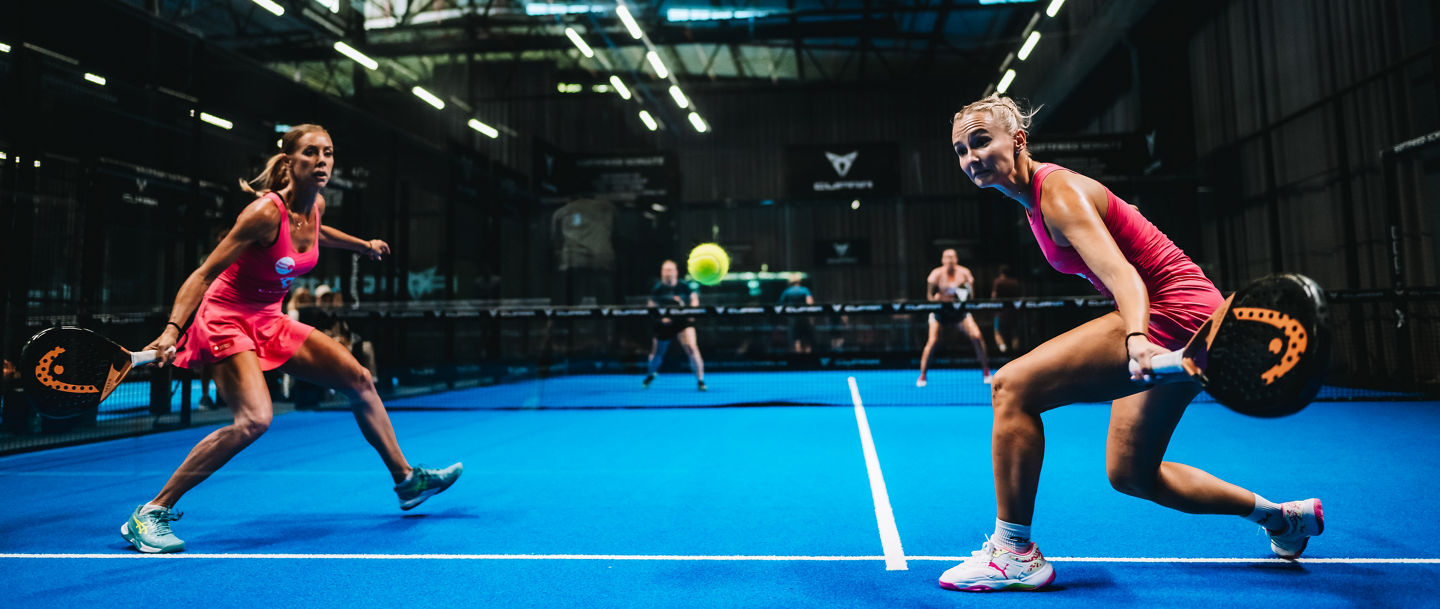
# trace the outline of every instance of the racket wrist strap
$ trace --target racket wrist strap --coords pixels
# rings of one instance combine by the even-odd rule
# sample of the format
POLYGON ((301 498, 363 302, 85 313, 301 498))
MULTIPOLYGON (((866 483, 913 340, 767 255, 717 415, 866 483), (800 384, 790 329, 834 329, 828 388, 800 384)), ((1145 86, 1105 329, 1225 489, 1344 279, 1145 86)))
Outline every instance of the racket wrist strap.
MULTIPOLYGON (((171 321, 166 322, 167 327, 170 326, 174 326, 182 335, 184 332, 184 328, 175 322, 171 321)), ((1128 342, 1128 337, 1127 340, 1128 342)))
POLYGON ((1124 345, 1127 355, 1130 359, 1134 358, 1130 356, 1129 347, 1128 348, 1130 338, 1136 336, 1148 337, 1148 334, 1141 332, 1132 332, 1127 334, 1124 340, 1124 345))

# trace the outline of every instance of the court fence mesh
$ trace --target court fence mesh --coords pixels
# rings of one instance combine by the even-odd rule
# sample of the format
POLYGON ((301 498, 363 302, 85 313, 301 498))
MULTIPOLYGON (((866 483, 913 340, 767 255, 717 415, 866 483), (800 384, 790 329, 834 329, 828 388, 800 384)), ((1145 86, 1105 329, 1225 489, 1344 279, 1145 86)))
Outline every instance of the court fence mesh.
MULTIPOLYGON (((855 377, 866 406, 989 406, 991 388, 983 383, 975 347, 958 322, 969 313, 979 328, 992 371, 1050 338, 1115 309, 1109 298, 1077 297, 973 301, 961 304, 918 302, 866 302, 787 306, 748 304, 693 307, 596 306, 592 307, 500 306, 485 302, 382 303, 334 309, 304 308, 300 318, 348 347, 373 372, 379 392, 391 410, 451 410, 799 406, 852 406, 848 378, 855 377), (706 387, 701 392, 680 336, 670 342, 655 381, 642 384, 661 318, 689 323, 704 367, 706 387), (927 387, 915 386, 932 314, 944 322, 931 358, 927 387), (994 333, 997 317, 1011 347, 1001 351, 994 333)), ((1404 291, 1333 292, 1330 299, 1332 364, 1318 401, 1440 400, 1440 288, 1404 291)), ((199 376, 183 369, 138 367, 96 413, 63 421, 36 416, 15 382, 7 382, 0 417, 0 454, 228 422, 231 415, 212 387, 203 393, 199 376)), ((34 332, 51 325, 82 325, 131 347, 146 345, 164 326, 164 312, 141 311, 90 316, 56 315, 31 317, 34 332)), ((275 371, 267 374, 276 411, 348 409, 345 397, 275 371)))

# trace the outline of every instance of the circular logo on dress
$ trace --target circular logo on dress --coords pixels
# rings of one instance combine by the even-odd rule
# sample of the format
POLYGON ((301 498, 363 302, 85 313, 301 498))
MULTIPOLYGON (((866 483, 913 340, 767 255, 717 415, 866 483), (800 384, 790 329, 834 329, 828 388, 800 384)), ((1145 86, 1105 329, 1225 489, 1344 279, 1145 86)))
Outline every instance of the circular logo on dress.
POLYGON ((294 259, 288 256, 285 256, 276 261, 275 268, 276 273, 282 275, 289 274, 293 269, 295 265, 294 259))

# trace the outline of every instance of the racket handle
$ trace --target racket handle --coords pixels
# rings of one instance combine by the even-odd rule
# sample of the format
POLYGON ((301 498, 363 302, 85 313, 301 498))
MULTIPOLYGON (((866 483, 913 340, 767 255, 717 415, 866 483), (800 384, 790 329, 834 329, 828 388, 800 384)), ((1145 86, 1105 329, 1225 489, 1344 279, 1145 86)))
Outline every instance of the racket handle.
MULTIPOLYGON (((1172 351, 1167 353, 1152 357, 1151 361, 1153 375, 1158 378, 1171 377, 1179 375, 1185 375, 1186 371, 1182 365, 1183 351, 1172 351)), ((1129 363, 1129 370, 1133 376, 1140 374, 1141 370, 1139 363, 1132 359, 1129 363)))
MULTIPOLYGON (((148 364, 154 362, 158 357, 158 352, 154 350, 145 350, 131 353, 131 359, 132 365, 137 366, 148 364)), ((173 346, 167 350, 167 354, 174 354, 176 350, 173 346)))

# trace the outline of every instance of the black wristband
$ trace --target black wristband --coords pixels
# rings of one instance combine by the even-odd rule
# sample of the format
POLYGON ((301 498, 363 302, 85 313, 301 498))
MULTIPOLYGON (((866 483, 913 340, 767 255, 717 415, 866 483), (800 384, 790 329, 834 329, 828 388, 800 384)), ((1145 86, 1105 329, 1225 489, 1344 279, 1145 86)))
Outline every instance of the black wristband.
POLYGON ((1130 354, 1128 347, 1128 342, 1129 338, 1136 336, 1148 337, 1147 333, 1139 332, 1133 332, 1128 334, 1127 334, 1124 340, 1124 345, 1127 356, 1130 359, 1134 359, 1130 354))
POLYGON ((184 334, 184 328, 178 324, 172 321, 167 321, 166 324, 168 326, 175 326, 180 333, 184 334))

